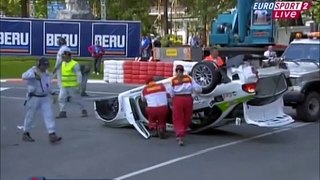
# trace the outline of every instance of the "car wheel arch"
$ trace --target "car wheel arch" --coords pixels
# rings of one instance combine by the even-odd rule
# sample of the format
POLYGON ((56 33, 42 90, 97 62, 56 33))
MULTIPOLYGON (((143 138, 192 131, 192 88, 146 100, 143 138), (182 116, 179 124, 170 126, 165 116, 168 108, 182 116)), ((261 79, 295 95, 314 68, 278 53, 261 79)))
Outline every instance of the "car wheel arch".
POLYGON ((320 93, 320 89, 316 87, 320 87, 320 80, 317 80, 308 82, 306 84, 305 83, 301 91, 303 94, 307 95, 308 93, 313 91, 318 92, 319 95, 320 93))

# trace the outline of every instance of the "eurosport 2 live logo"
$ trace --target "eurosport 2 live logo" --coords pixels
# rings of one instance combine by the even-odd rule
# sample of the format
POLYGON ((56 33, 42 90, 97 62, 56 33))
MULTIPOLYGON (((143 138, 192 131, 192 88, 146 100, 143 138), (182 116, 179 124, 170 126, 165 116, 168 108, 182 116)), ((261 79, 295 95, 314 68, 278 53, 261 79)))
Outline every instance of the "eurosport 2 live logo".
POLYGON ((255 2, 253 8, 253 10, 260 11, 272 11, 272 18, 275 19, 297 19, 301 17, 301 13, 310 9, 312 5, 312 1, 291 1, 289 2, 280 1, 276 2, 255 2))

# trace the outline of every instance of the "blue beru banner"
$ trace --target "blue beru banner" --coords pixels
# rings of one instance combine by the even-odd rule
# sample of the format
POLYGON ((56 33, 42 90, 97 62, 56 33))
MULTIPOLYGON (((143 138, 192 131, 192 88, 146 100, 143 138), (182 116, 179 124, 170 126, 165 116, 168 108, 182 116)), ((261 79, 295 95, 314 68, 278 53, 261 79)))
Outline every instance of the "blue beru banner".
POLYGON ((0 21, 0 50, 1 54, 13 54, 30 55, 31 53, 31 21, 23 21, 9 20, 7 21, 0 21))
POLYGON ((138 57, 140 53, 141 25, 141 21, 125 21, 79 20, 67 20, 35 19, 25 18, 21 19, 15 18, 0 18, 0 53, 4 55, 21 55, 44 56, 55 56, 59 48, 57 42, 59 37, 63 37, 67 40, 67 44, 72 51, 74 56, 89 57, 91 56, 87 48, 91 46, 98 40, 105 50, 105 54, 104 58, 108 59, 117 58, 133 58, 138 57))
POLYGON ((128 29, 128 25, 126 24, 120 24, 112 23, 114 24, 108 23, 93 23, 92 26, 92 44, 98 41, 100 42, 105 51, 105 55, 127 55, 127 45, 128 29))
POLYGON ((67 45, 71 50, 73 55, 78 56, 80 56, 79 52, 80 38, 80 23, 71 23, 51 22, 45 21, 44 24, 44 55, 52 55, 57 54, 58 50, 59 50, 58 39, 60 37, 62 37, 66 39, 67 45))

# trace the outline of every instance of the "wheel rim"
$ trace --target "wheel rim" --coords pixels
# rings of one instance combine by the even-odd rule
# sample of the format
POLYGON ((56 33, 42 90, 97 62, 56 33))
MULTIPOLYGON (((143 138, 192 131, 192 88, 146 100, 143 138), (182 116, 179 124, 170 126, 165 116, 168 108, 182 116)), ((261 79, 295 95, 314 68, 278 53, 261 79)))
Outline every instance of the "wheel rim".
POLYGON ((116 97, 114 98, 112 98, 98 101, 94 102, 96 103, 96 111, 102 119, 106 121, 110 121, 114 119, 117 115, 119 110, 119 105, 118 98, 116 97))
POLYGON ((115 99, 112 103, 112 108, 111 108, 113 113, 117 113, 119 108, 118 103, 119 105, 118 100, 119 99, 115 99))
POLYGON ((193 74, 193 78, 195 82, 204 88, 207 88, 212 83, 213 79, 212 73, 211 69, 204 65, 199 65, 194 69, 193 74))
POLYGON ((314 98, 310 99, 310 100, 308 104, 308 111, 310 115, 314 116, 318 114, 320 109, 320 107, 319 103, 320 103, 318 99, 314 98))

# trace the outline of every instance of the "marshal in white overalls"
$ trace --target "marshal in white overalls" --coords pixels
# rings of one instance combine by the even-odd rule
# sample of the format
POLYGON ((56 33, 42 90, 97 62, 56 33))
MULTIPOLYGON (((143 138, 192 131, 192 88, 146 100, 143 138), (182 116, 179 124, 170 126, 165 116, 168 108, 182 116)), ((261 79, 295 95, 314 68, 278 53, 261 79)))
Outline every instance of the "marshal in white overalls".
POLYGON ((49 138, 50 142, 56 142, 61 140, 61 137, 57 137, 55 134, 55 121, 52 109, 52 78, 48 71, 46 70, 49 66, 49 61, 45 58, 41 58, 39 61, 38 67, 34 66, 22 74, 22 79, 27 82, 27 99, 25 105, 27 110, 24 121, 24 126, 23 130, 24 130, 23 140, 28 141, 35 141, 31 137, 29 133, 34 119, 35 113, 40 109, 43 115, 46 127, 49 134, 49 138), (39 69, 41 67, 43 72, 39 69))

